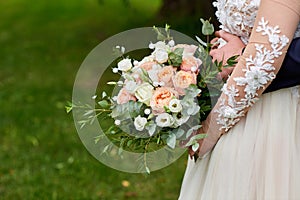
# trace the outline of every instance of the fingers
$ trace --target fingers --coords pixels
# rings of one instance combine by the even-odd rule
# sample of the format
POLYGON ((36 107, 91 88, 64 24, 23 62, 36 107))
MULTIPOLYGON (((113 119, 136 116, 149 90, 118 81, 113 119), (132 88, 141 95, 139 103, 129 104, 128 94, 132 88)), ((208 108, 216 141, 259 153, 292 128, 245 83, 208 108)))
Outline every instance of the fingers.
POLYGON ((213 38, 210 42, 211 45, 212 43, 212 47, 210 48, 214 49, 218 47, 219 43, 218 41, 219 39, 220 38, 217 37, 213 38))
POLYGON ((234 69, 234 67, 227 67, 229 68, 224 68, 223 67, 222 72, 221 72, 217 75, 220 76, 223 80, 227 80, 229 76, 230 74, 231 76, 231 74, 234 69))
POLYGON ((227 32, 223 30, 219 30, 221 31, 216 31, 215 34, 217 37, 222 38, 226 41, 228 42, 229 41, 236 38, 237 36, 234 35, 227 32))
POLYGON ((216 59, 219 63, 220 62, 224 59, 224 55, 222 51, 219 49, 212 49, 209 53, 209 54, 212 58, 213 63, 216 59))

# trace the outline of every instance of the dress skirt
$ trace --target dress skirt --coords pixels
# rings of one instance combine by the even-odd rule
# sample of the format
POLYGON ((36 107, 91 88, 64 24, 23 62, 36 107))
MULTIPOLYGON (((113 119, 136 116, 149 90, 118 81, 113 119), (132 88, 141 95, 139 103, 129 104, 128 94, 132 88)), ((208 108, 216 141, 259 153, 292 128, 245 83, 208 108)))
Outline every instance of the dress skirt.
POLYGON ((278 199, 300 199, 300 86, 284 89, 262 95, 260 99, 249 111, 247 115, 226 134, 221 137, 213 150, 202 159, 198 159, 196 163, 189 158, 180 193, 179 200, 243 200, 247 199, 255 200, 278 199))

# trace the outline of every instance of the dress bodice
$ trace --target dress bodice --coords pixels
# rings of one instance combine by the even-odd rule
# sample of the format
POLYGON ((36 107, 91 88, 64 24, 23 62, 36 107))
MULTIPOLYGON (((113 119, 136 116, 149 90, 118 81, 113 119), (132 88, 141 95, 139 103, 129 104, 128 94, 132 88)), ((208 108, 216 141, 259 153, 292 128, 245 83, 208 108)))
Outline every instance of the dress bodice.
MULTIPOLYGON (((221 23, 220 28, 226 31, 235 35, 239 36, 244 43, 247 44, 254 24, 260 2, 260 0, 218 0, 212 4, 217 8, 216 15, 220 23, 221 23)), ((296 32, 293 38, 300 37, 300 22, 296 32)))

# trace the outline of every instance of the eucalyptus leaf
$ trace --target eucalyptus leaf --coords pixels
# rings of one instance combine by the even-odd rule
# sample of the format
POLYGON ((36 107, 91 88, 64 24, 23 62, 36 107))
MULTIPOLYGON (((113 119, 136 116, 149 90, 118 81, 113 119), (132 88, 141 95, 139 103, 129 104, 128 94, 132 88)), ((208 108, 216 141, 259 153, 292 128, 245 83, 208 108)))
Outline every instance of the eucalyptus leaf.
POLYGON ((184 134, 185 132, 185 131, 181 129, 179 129, 175 132, 176 138, 177 139, 181 138, 184 134))
POLYGON ((198 144, 200 143, 196 143, 192 145, 192 149, 195 153, 197 151, 200 145, 198 144))
POLYGON ((169 134, 169 135, 166 141, 168 146, 173 149, 175 148, 176 142, 176 135, 173 133, 169 134))

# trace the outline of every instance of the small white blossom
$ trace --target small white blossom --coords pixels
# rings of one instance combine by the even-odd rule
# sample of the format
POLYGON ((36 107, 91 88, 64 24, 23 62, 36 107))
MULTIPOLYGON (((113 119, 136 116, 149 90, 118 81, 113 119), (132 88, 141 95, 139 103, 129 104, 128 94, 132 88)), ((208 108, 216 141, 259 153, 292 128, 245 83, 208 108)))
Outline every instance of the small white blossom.
POLYGON ((146 108, 144 111, 145 114, 148 115, 152 112, 151 111, 149 108, 146 108))
POLYGON ((94 101, 97 97, 97 95, 93 95, 92 98, 94 101))
POLYGON ((196 66, 192 66, 194 67, 191 67, 191 71, 194 72, 196 72, 198 68, 196 66))
POLYGON ((118 71, 118 68, 113 68, 112 71, 114 73, 118 73, 119 69, 118 71))
POLYGON ((174 40, 170 40, 168 43, 169 46, 173 47, 175 44, 174 40))
POLYGON ((150 41, 149 48, 150 49, 154 49, 155 47, 155 45, 151 42, 150 41))
POLYGON ((134 123, 135 128, 139 131, 145 130, 144 129, 147 122, 147 119, 143 117, 142 118, 139 114, 139 116, 135 118, 134 123))
POLYGON ((135 60, 133 62, 134 66, 138 66, 139 65, 139 61, 135 60))
POLYGON ((119 120, 115 120, 114 124, 115 122, 115 125, 119 126, 121 123, 121 121, 119 120))
POLYGON ((121 85, 122 87, 123 83, 122 81, 118 81, 117 83, 120 87, 121 85))

